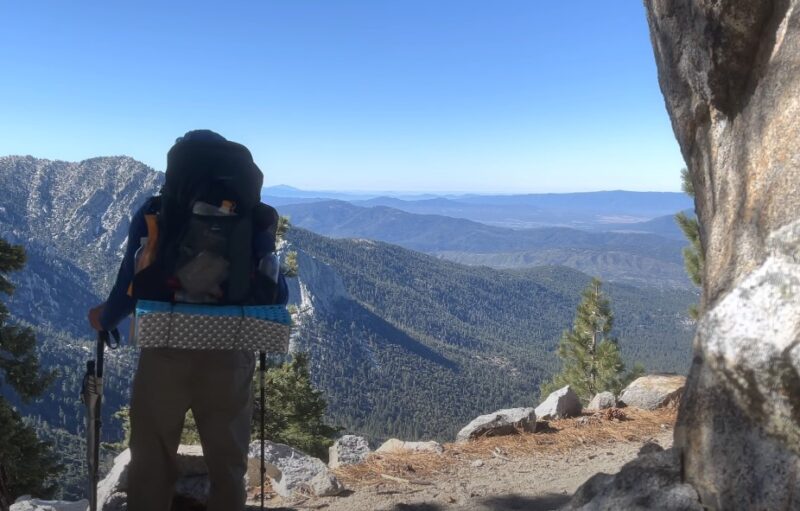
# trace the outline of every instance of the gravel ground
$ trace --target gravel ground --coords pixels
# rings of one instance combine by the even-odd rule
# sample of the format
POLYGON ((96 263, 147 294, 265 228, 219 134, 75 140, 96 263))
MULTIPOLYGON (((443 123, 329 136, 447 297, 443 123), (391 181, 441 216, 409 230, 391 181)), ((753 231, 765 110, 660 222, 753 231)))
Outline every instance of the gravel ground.
MULTIPOLYGON (((276 497, 268 502, 269 509, 299 510, 318 509, 328 511, 400 511, 404 510, 423 511, 542 511, 558 509, 581 484, 598 472, 615 473, 626 463, 636 457, 644 441, 634 441, 582 446, 569 451, 566 455, 534 455, 507 460, 491 458, 476 462, 467 460, 455 464, 426 481, 426 485, 386 481, 375 485, 355 487, 343 496, 303 500, 283 501, 276 497)), ((653 439, 665 449, 672 446, 672 431, 667 429, 653 439)))

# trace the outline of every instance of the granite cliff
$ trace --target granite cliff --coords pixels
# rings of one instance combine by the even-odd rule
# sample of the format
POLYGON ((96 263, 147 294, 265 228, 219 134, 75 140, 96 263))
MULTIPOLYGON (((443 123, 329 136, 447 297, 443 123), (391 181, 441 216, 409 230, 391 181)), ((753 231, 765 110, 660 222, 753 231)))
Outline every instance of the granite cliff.
POLYGON ((800 508, 800 266, 800 125, 797 121, 800 107, 800 0, 645 0, 664 99, 694 187, 704 255, 702 315, 694 345, 694 355, 675 435, 675 452, 637 460, 635 474, 624 470, 615 481, 590 480, 571 505, 574 509, 642 509, 635 504, 658 497, 661 509, 752 509, 787 510, 800 508), (696 489, 699 505, 670 498, 685 489, 684 482, 696 489))

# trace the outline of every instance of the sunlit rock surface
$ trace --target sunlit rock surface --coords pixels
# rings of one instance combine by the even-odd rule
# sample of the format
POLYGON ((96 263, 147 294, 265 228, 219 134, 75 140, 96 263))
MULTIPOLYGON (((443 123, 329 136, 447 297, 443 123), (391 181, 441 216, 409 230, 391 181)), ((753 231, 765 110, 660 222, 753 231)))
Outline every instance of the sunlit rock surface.
MULTIPOLYGON (((693 183, 705 257, 702 308, 693 361, 681 404, 675 440, 677 456, 668 461, 682 478, 670 483, 676 492, 684 482, 693 486, 706 509, 767 509, 776 511, 798 509, 800 458, 800 274, 800 47, 800 0, 645 0, 660 82, 672 123, 693 183)), ((595 492, 596 500, 583 499, 587 509, 602 509, 601 500, 641 492, 655 471, 642 464, 639 476, 626 484, 603 484, 603 492, 595 492)))

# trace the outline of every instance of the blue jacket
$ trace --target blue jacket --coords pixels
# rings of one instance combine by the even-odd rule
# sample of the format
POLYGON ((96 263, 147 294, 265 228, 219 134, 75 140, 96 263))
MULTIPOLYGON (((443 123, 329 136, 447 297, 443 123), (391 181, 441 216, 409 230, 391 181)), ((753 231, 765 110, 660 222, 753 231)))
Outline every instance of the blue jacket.
MULTIPOLYGON (((103 330, 110 330, 116 327, 122 320, 133 312, 137 301, 127 294, 134 275, 135 254, 138 249, 140 239, 147 236, 147 227, 145 219, 145 213, 148 207, 147 201, 132 217, 130 224, 125 252, 115 283, 106 301, 100 321, 103 330)), ((255 235, 253 242, 254 257, 257 262, 274 249, 274 241, 269 231, 261 231, 255 235)), ((279 283, 278 304, 285 305, 288 301, 288 287, 283 274, 279 274, 279 283)))

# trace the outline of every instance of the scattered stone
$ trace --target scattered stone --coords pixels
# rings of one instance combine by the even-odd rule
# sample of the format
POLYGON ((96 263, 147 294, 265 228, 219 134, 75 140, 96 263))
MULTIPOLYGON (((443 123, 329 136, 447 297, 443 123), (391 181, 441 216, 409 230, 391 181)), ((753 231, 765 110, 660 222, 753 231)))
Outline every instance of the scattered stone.
POLYGON ((661 511, 703 511, 696 492, 690 485, 681 482, 678 456, 676 452, 671 450, 642 456, 625 465, 616 476, 602 473, 595 475, 580 487, 562 511, 593 511, 646 510, 657 509, 661 511))
POLYGON ((596 394, 589 403, 585 410, 590 411, 597 411, 615 407, 616 405, 616 399, 614 395, 610 392, 607 391, 596 394))
MULTIPOLYGON (((587 426, 593 424, 599 424, 602 420, 601 416, 595 415, 590 416, 582 416, 575 419, 576 425, 581 426, 587 426)), ((581 438, 580 437, 581 443, 585 443, 585 439, 581 438)))
POLYGON ((456 442, 463 442, 482 437, 502 436, 522 432, 533 432, 536 428, 536 424, 537 414, 533 408, 515 408, 500 410, 493 413, 479 416, 459 431, 456 438, 456 442))
POLYGON ((485 463, 483 460, 479 459, 472 461, 471 466, 474 468, 478 468, 483 467, 485 463))
POLYGON ((360 463, 368 456, 371 451, 367 440, 363 437, 352 435, 344 435, 335 442, 329 449, 329 461, 328 466, 331 468, 336 468, 340 466, 360 463))
MULTIPOLYGON (((275 492, 284 497, 291 497, 296 491, 316 496, 330 496, 339 494, 344 489, 341 484, 322 461, 286 445, 265 441, 265 454, 266 474, 270 481, 275 492)), ((260 442, 251 442, 248 465, 248 481, 260 481, 260 442)))
POLYGON ((444 452, 442 445, 435 441, 415 442, 403 441, 395 438, 387 440, 374 452, 383 453, 393 453, 405 451, 422 453, 423 452, 440 454, 444 452))
POLYGON ((664 407, 677 405, 683 392, 686 381, 685 376, 673 375, 647 375, 639 378, 632 382, 621 394, 619 400, 621 404, 646 410, 653 410, 664 407))
POLYGON ((571 417, 577 416, 581 413, 582 407, 580 400, 573 390, 568 385, 551 393, 535 410, 536 417, 543 419, 553 419, 571 417))
POLYGON ((505 461, 510 461, 512 460, 508 457, 508 453, 504 450, 499 447, 495 447, 492 452, 492 456, 495 458, 505 461))

